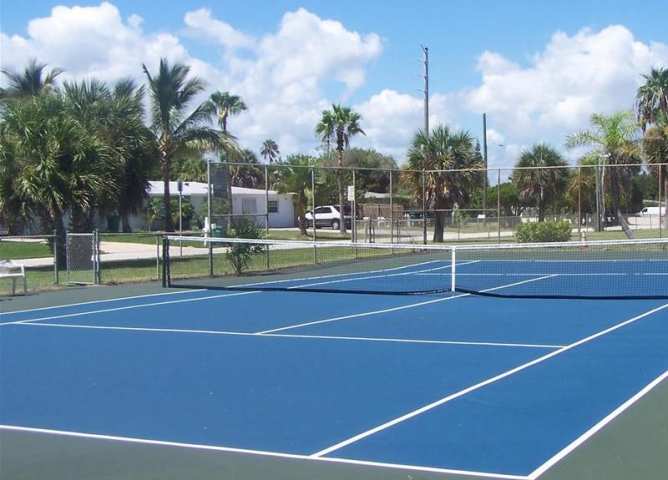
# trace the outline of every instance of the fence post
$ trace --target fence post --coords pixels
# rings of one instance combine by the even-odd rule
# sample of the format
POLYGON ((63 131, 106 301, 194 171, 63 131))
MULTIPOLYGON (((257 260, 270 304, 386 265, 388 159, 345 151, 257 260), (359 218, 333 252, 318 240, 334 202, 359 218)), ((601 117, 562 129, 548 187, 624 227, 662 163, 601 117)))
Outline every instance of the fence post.
POLYGON ((160 250, 160 237, 157 233, 155 237, 156 239, 156 276, 159 280, 161 278, 160 263, 161 259, 160 250))
POLYGON ((168 240, 165 235, 162 239, 162 249, 163 247, 162 256, 162 286, 165 288, 169 286, 169 268, 168 264, 169 260, 169 245, 168 240))
POLYGON ((426 173, 424 169, 422 171, 422 208, 423 230, 423 244, 427 245, 427 227, 426 204, 426 173))
POLYGON ((57 285, 59 282, 59 275, 57 257, 58 259, 58 239, 57 232, 54 228, 53 233, 53 240, 54 238, 53 245, 54 245, 53 252, 54 274, 54 285, 57 285))
POLYGON ((501 190, 500 173, 501 169, 497 169, 497 216, 498 220, 497 224, 497 240, 500 245, 501 241, 501 190))
POLYGON ((101 264, 100 245, 100 241, 99 230, 95 229, 93 233, 93 258, 94 280, 94 284, 99 285, 101 282, 101 264))

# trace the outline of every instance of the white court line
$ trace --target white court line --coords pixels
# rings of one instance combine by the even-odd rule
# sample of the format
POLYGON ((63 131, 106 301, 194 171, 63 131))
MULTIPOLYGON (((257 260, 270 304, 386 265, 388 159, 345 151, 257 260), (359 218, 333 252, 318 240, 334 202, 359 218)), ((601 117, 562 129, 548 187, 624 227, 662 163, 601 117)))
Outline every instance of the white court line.
POLYGON ((327 448, 312 454, 312 457, 321 457, 328 454, 403 422, 458 398, 496 382, 563 353, 583 344, 644 318, 668 307, 668 303, 639 315, 614 326, 592 335, 537 359, 524 364, 455 393, 445 397, 371 429, 349 438, 327 448))
POLYGON ((624 403, 573 442, 550 459, 529 475, 528 478, 533 480, 539 477, 561 460, 581 445, 620 415, 662 382, 668 378, 668 371, 666 371, 639 392, 624 403))
POLYGON ((87 439, 119 442, 155 446, 191 449, 195 450, 245 454, 252 455, 297 460, 309 462, 316 462, 377 467, 393 469, 409 470, 441 474, 459 475, 473 477, 481 477, 505 480, 530 480, 526 477, 521 476, 438 468, 357 460, 337 458, 315 458, 305 455, 228 447, 155 440, 127 437, 46 429, 0 424, 0 430, 61 436, 87 439))
POLYGON ((0 313, 0 317, 15 314, 19 314, 40 311, 63 308, 66 308, 78 306, 112 302, 154 297, 169 295, 173 295, 200 292, 206 289, 197 290, 191 289, 190 290, 176 291, 162 293, 141 295, 99 300, 69 304, 57 305, 53 306, 7 312, 0 313))
MULTIPOLYGON (((263 337, 274 338, 282 338, 305 339, 350 341, 390 343, 422 344, 445 345, 476 346, 508 347, 515 348, 558 349, 565 347, 561 345, 535 344, 527 344, 484 342, 413 339, 373 337, 339 336, 283 334, 264 334, 263 337)), ((252 337, 259 337, 254 333, 211 330, 161 328, 147 327, 124 327, 45 323, 24 323, 19 325, 35 327, 84 329, 93 330, 127 331, 134 332, 150 332, 231 336, 252 337)))
POLYGON ((417 276, 423 274, 423 272, 432 272, 449 268, 449 266, 442 266, 424 270, 389 274, 385 274, 381 277, 373 274, 375 272, 369 272, 371 275, 359 277, 361 276, 344 278, 336 280, 331 280, 313 283, 302 284, 286 288, 290 289, 300 289, 322 285, 329 285, 338 283, 355 282, 362 280, 385 278, 401 276, 409 276, 413 275, 417 276))
MULTIPOLYGON (((376 274, 363 277, 351 277, 338 280, 329 281, 298 285, 292 287, 288 287, 288 289, 301 289, 321 285, 326 285, 338 283, 353 282, 361 280, 375 279, 379 278, 376 274)), ((450 269, 452 265, 448 264, 443 266, 431 268, 429 269, 383 275, 383 279, 390 277, 401 276, 424 276, 437 275, 434 273, 425 273, 428 272, 434 272, 438 270, 450 269)), ((413 266, 425 265, 429 263, 442 263, 442 261, 432 261, 420 264, 412 265, 413 266)), ((461 265, 465 265, 478 263, 478 261, 471 261, 460 264, 461 265)), ((377 272, 367 272, 372 274, 381 272, 381 273, 386 271, 381 271, 377 272)), ((439 277, 444 276, 438 273, 439 277)))
POLYGON ((551 274, 553 275, 548 275, 536 278, 513 283, 482 290, 479 292, 483 293, 490 292, 502 289, 534 282, 547 279, 552 278, 559 276, 558 274, 551 274))
POLYGON ((470 296, 470 294, 463 294, 461 295, 451 296, 402 306, 379 310, 368 312, 359 313, 309 322, 257 332, 254 334, 258 335, 262 335, 308 326, 338 321, 375 315, 408 309, 430 304, 447 301, 466 296, 470 296))
POLYGON ((0 325, 27 324, 35 322, 82 316, 119 311, 134 309, 181 303, 195 302, 212 299, 260 293, 259 291, 249 291, 251 292, 228 293, 196 298, 173 300, 162 302, 158 302, 145 304, 120 307, 105 309, 67 314, 50 316, 27 320, 23 320, 1 323, 0 325))
MULTIPOLYGON (((366 272, 350 272, 301 278, 277 280, 264 282, 236 285, 236 287, 242 287, 265 286, 280 283, 299 281, 304 281, 321 280, 331 278, 350 277, 356 275, 360 275, 375 274, 417 267, 430 264, 431 263, 443 263, 445 260, 432 260, 430 261, 390 268, 391 269, 374 270, 366 272)), ((408 272, 412 274, 416 272, 408 272)))
MULTIPOLYGON (((261 335, 283 331, 302 327, 320 324, 369 316, 403 310, 440 302, 453 300, 459 298, 471 296, 473 294, 465 293, 423 302, 416 303, 393 308, 374 311, 354 314, 309 322, 257 332, 256 335, 261 335)), ((480 292, 487 292, 510 287, 554 277, 550 275, 544 277, 536 278, 484 290, 480 292)))

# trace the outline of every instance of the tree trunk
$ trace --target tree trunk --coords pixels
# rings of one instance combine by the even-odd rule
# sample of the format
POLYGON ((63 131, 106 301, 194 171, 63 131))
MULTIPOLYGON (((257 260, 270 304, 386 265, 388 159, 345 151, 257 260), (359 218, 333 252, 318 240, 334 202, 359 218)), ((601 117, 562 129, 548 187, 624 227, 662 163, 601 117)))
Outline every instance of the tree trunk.
MULTIPOLYGON (((442 243, 444 240, 445 218, 446 214, 445 210, 446 204, 446 200, 445 195, 439 193, 435 193, 436 197, 433 203, 433 209, 435 212, 435 216, 433 240, 434 243, 442 243)), ((428 221, 425 217, 424 222, 428 221)))
POLYGON ((545 218, 545 214, 544 210, 545 210, 544 206, 544 202, 540 198, 537 205, 538 211, 538 222, 544 222, 545 218))
POLYGON ((666 171, 664 169, 663 174, 663 188, 662 197, 659 198, 659 207, 664 206, 664 198, 666 201, 664 208, 664 219, 663 217, 664 224, 664 228, 668 228, 668 176, 666 171))
POLYGON ((307 228, 307 223, 305 215, 307 203, 307 199, 303 189, 298 193, 297 204, 297 211, 298 225, 301 235, 306 236, 308 235, 307 228))
POLYGON ((636 237, 626 219, 622 213, 620 208, 619 189, 619 176, 616 168, 610 168, 610 188, 613 204, 614 216, 624 232, 629 239, 635 239, 636 237))
POLYGON ((338 161, 337 181, 338 185, 339 195, 339 209, 340 221, 339 230, 341 234, 346 234, 346 228, 344 216, 344 186, 343 169, 342 171, 343 163, 343 150, 339 150, 338 161))
POLYGON ((63 221, 63 213, 57 212, 52 216, 45 212, 40 216, 40 233, 47 235, 53 235, 55 231, 55 238, 50 236, 49 243, 49 247, 52 254, 56 250, 56 266, 58 270, 65 270, 67 267, 66 239, 67 233, 63 221))
POLYGON ((132 233, 132 229, 130 225, 130 223, 129 216, 127 212, 123 212, 121 215, 122 228, 122 232, 125 233, 132 233))
POLYGON ((163 161, 162 168, 163 172, 164 194, 163 199, 165 218, 165 232, 174 232, 174 228, 171 209, 170 187, 171 165, 171 159, 167 158, 163 153, 163 161))

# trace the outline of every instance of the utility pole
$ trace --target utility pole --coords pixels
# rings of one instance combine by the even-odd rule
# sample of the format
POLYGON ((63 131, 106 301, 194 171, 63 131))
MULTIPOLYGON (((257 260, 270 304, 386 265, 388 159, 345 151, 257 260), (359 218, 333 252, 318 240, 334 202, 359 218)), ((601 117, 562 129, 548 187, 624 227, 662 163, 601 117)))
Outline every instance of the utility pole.
POLYGON ((423 53, 423 59, 424 71, 423 75, 424 83, 424 89, 423 91, 424 95, 424 131, 425 135, 429 136, 429 71, 428 48, 424 46, 421 46, 423 53))
MULTIPOLYGON (((428 48, 421 45, 423 53, 423 63, 424 71, 423 75, 424 85, 424 133, 427 138, 429 135, 429 71, 428 48)), ((423 232, 423 243, 427 245, 427 225, 426 204, 425 191, 426 193, 425 182, 425 172, 426 158, 423 158, 422 179, 423 194, 422 198, 423 232)), ((426 156, 426 151, 422 154, 426 156)))

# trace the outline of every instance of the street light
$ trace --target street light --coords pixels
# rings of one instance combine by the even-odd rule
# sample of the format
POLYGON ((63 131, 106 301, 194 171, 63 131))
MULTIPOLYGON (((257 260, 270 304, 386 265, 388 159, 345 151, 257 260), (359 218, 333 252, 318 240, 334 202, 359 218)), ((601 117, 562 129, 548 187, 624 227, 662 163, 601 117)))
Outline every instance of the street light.
POLYGON ((483 151, 484 173, 483 185, 482 198, 482 205, 483 225, 486 225, 487 183, 488 185, 488 158, 487 137, 486 114, 487 113, 483 113, 483 151))

